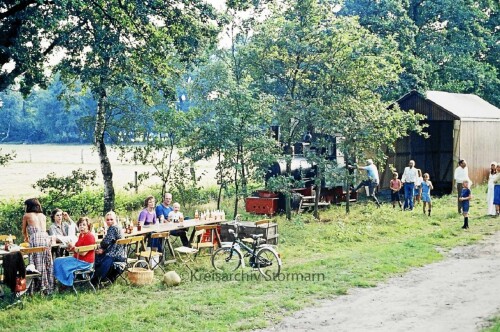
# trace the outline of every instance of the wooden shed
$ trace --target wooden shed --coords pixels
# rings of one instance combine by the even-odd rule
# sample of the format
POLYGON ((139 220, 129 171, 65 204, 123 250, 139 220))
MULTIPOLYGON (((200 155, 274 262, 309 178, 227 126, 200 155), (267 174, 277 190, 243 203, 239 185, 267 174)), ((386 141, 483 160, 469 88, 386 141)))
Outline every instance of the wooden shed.
POLYGON ((415 160, 416 167, 429 174, 436 191, 445 194, 451 193, 453 189, 453 175, 459 160, 464 159, 468 162, 469 176, 475 184, 483 183, 487 178, 488 171, 491 161, 500 161, 500 109, 490 104, 476 95, 451 93, 439 91, 428 91, 425 95, 413 90, 396 101, 402 110, 413 110, 428 117, 423 121, 429 126, 424 130, 430 135, 427 139, 414 133, 409 136, 396 142, 395 153, 390 155, 384 172, 381 177, 381 183, 383 187, 388 187, 391 175, 388 165, 392 164, 401 175, 409 160, 415 160))

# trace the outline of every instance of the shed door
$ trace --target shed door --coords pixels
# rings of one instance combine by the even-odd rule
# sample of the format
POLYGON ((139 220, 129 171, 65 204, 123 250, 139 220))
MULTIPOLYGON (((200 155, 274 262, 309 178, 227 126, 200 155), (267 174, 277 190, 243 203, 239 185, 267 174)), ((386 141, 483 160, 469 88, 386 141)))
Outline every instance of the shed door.
POLYGON ((453 177, 453 121, 426 121, 429 126, 425 131, 431 136, 426 139, 415 134, 411 135, 410 143, 411 147, 411 157, 415 160, 417 168, 421 169, 423 173, 429 173, 431 181, 433 182, 435 194, 447 194, 451 193, 453 177))

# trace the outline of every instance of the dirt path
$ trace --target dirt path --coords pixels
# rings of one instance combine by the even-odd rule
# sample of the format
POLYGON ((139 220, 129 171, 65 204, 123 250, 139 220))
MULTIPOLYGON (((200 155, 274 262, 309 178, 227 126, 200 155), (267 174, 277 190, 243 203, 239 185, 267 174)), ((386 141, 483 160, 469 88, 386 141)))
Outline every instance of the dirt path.
POLYGON ((456 248, 450 251, 444 261, 413 270, 403 276, 395 278, 374 288, 351 290, 348 295, 326 301, 322 301, 315 306, 298 312, 286 318, 278 325, 270 328, 266 331, 419 331, 477 331, 486 326, 487 318, 500 314, 500 231, 477 245, 456 248))

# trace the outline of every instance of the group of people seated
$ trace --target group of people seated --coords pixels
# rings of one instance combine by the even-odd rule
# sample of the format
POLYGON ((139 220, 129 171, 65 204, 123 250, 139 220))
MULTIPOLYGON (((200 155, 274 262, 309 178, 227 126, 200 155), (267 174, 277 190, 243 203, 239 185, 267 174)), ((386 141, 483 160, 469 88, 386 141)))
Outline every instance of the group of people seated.
MULTIPOLYGON (((106 213, 105 220, 107 227, 106 233, 96 250, 91 250, 87 252, 66 256, 58 250, 54 255, 58 258, 52 259, 52 243, 57 242, 65 244, 65 252, 71 252, 77 247, 95 244, 96 239, 92 231, 93 226, 88 217, 82 217, 75 223, 68 214, 60 209, 55 209, 51 214, 52 223, 47 233, 46 219, 39 201, 35 197, 25 201, 25 212, 22 223, 22 230, 25 242, 29 242, 31 247, 44 247, 48 249, 41 253, 35 253, 30 256, 30 264, 34 264, 36 269, 42 274, 40 288, 45 293, 51 293, 55 287, 55 278, 64 287, 73 286, 74 271, 78 270, 87 269, 93 265, 95 270, 92 282, 96 284, 104 280, 114 281, 121 272, 117 268, 119 262, 125 262, 127 255, 125 247, 115 243, 124 236, 121 228, 117 222, 117 214, 112 211, 106 213)), ((144 203, 144 208, 139 215, 138 222, 146 226, 150 224, 163 223, 167 221, 176 222, 181 222, 185 219, 177 202, 171 205, 172 199, 172 194, 168 193, 164 195, 162 203, 155 207, 155 200, 153 196, 148 196, 144 203)), ((184 246, 189 246, 189 241, 187 237, 187 229, 180 229, 170 232, 174 236, 179 236, 184 246)), ((155 242, 156 239, 149 239, 149 246, 162 250, 160 242, 155 242)))

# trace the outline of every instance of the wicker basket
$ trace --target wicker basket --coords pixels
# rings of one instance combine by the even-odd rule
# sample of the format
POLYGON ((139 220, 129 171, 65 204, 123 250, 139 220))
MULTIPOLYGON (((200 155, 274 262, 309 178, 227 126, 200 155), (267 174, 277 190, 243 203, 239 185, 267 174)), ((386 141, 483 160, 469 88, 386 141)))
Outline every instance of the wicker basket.
POLYGON ((149 264, 147 262, 143 261, 137 261, 133 266, 133 267, 128 270, 128 278, 131 283, 135 285, 144 285, 151 284, 153 281, 154 275, 154 271, 150 269, 149 268, 149 264), (136 267, 137 263, 146 264, 148 268, 136 267))

